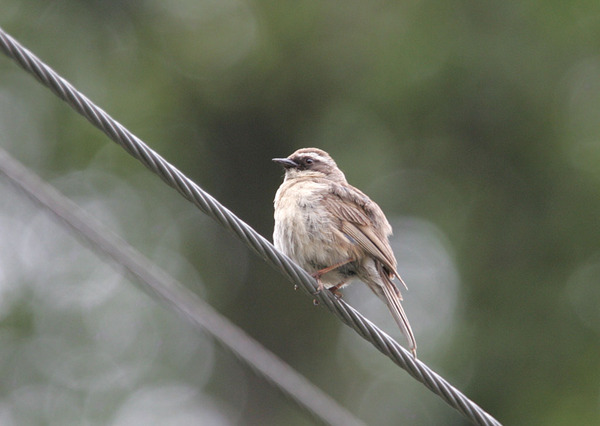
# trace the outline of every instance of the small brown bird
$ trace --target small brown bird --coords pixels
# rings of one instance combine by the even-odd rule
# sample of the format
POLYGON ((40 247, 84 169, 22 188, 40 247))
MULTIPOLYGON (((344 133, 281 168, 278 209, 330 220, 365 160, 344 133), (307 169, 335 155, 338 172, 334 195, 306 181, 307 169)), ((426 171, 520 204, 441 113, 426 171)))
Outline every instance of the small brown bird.
POLYGON ((298 150, 286 158, 272 159, 285 168, 285 179, 276 194, 274 202, 275 212, 274 245, 312 275, 319 283, 319 291, 326 288, 341 297, 339 290, 355 277, 365 282, 372 291, 387 304, 395 320, 409 343, 409 347, 416 358, 416 341, 407 317, 401 304, 402 298, 400 291, 392 281, 396 277, 404 285, 396 269, 397 262, 387 238, 392 234, 392 229, 380 207, 361 191, 347 183, 345 176, 328 153, 316 148, 306 148, 298 150))

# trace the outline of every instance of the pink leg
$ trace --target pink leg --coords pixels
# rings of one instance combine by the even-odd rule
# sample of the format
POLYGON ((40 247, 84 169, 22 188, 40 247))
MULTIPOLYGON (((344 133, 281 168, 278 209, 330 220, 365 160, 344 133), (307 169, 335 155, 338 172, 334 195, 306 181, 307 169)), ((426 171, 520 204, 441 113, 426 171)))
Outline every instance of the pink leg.
MULTIPOLYGON (((324 286, 320 279, 323 275, 342 266, 346 264, 354 261, 354 259, 348 259, 346 260, 331 266, 327 267, 316 272, 311 275, 317 280, 318 284, 317 293, 323 290, 324 286)), ((339 288, 345 283, 341 283, 334 286, 332 292, 337 296, 339 288)))

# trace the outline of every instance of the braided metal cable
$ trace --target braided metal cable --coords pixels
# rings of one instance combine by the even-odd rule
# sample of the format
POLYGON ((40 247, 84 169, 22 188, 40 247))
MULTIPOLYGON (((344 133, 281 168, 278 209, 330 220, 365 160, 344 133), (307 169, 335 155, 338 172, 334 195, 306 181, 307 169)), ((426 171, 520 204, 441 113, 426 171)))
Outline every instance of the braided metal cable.
MULTIPOLYGON (((72 107, 139 161, 201 210, 235 235, 256 252, 269 264, 283 273, 291 281, 313 296, 316 291, 316 281, 306 272, 286 256, 276 250, 274 246, 197 185, 79 92, 69 83, 0 28, 0 49, 72 107)), ((419 360, 415 359, 407 350, 354 309, 342 300, 338 300, 330 292, 324 291, 314 296, 322 304, 399 366, 475 424, 482 425, 501 425, 498 421, 419 360)))

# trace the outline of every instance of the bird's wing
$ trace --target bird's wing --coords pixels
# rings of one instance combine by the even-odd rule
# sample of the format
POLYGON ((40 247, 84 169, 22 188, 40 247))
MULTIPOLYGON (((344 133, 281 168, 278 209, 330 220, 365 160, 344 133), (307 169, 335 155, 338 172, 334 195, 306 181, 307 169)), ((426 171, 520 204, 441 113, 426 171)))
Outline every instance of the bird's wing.
POLYGON ((330 194, 335 198, 330 202, 326 203, 326 207, 331 215, 339 219, 341 223, 340 230, 356 241, 358 245, 370 255, 382 263, 391 276, 396 276, 402 281, 396 270, 396 260, 387 237, 391 234, 391 227, 378 205, 358 189, 346 184, 335 184, 330 186, 330 194))

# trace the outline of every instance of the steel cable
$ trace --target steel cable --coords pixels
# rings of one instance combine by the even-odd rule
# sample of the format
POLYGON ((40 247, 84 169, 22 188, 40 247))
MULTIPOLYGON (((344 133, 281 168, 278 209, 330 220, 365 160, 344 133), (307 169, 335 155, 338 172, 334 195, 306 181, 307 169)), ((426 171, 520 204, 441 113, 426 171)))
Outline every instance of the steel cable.
POLYGON ((284 273, 288 279, 316 298, 346 324, 351 327, 394 362, 474 423, 481 425, 500 425, 498 421, 419 360, 413 358, 409 352, 344 301, 336 299, 330 292, 321 292, 315 296, 316 281, 286 256, 276 250, 272 244, 222 205, 115 120, 94 104, 64 79, 0 28, 0 49, 72 107, 138 160, 206 214, 230 231, 256 252, 269 264, 284 273))

